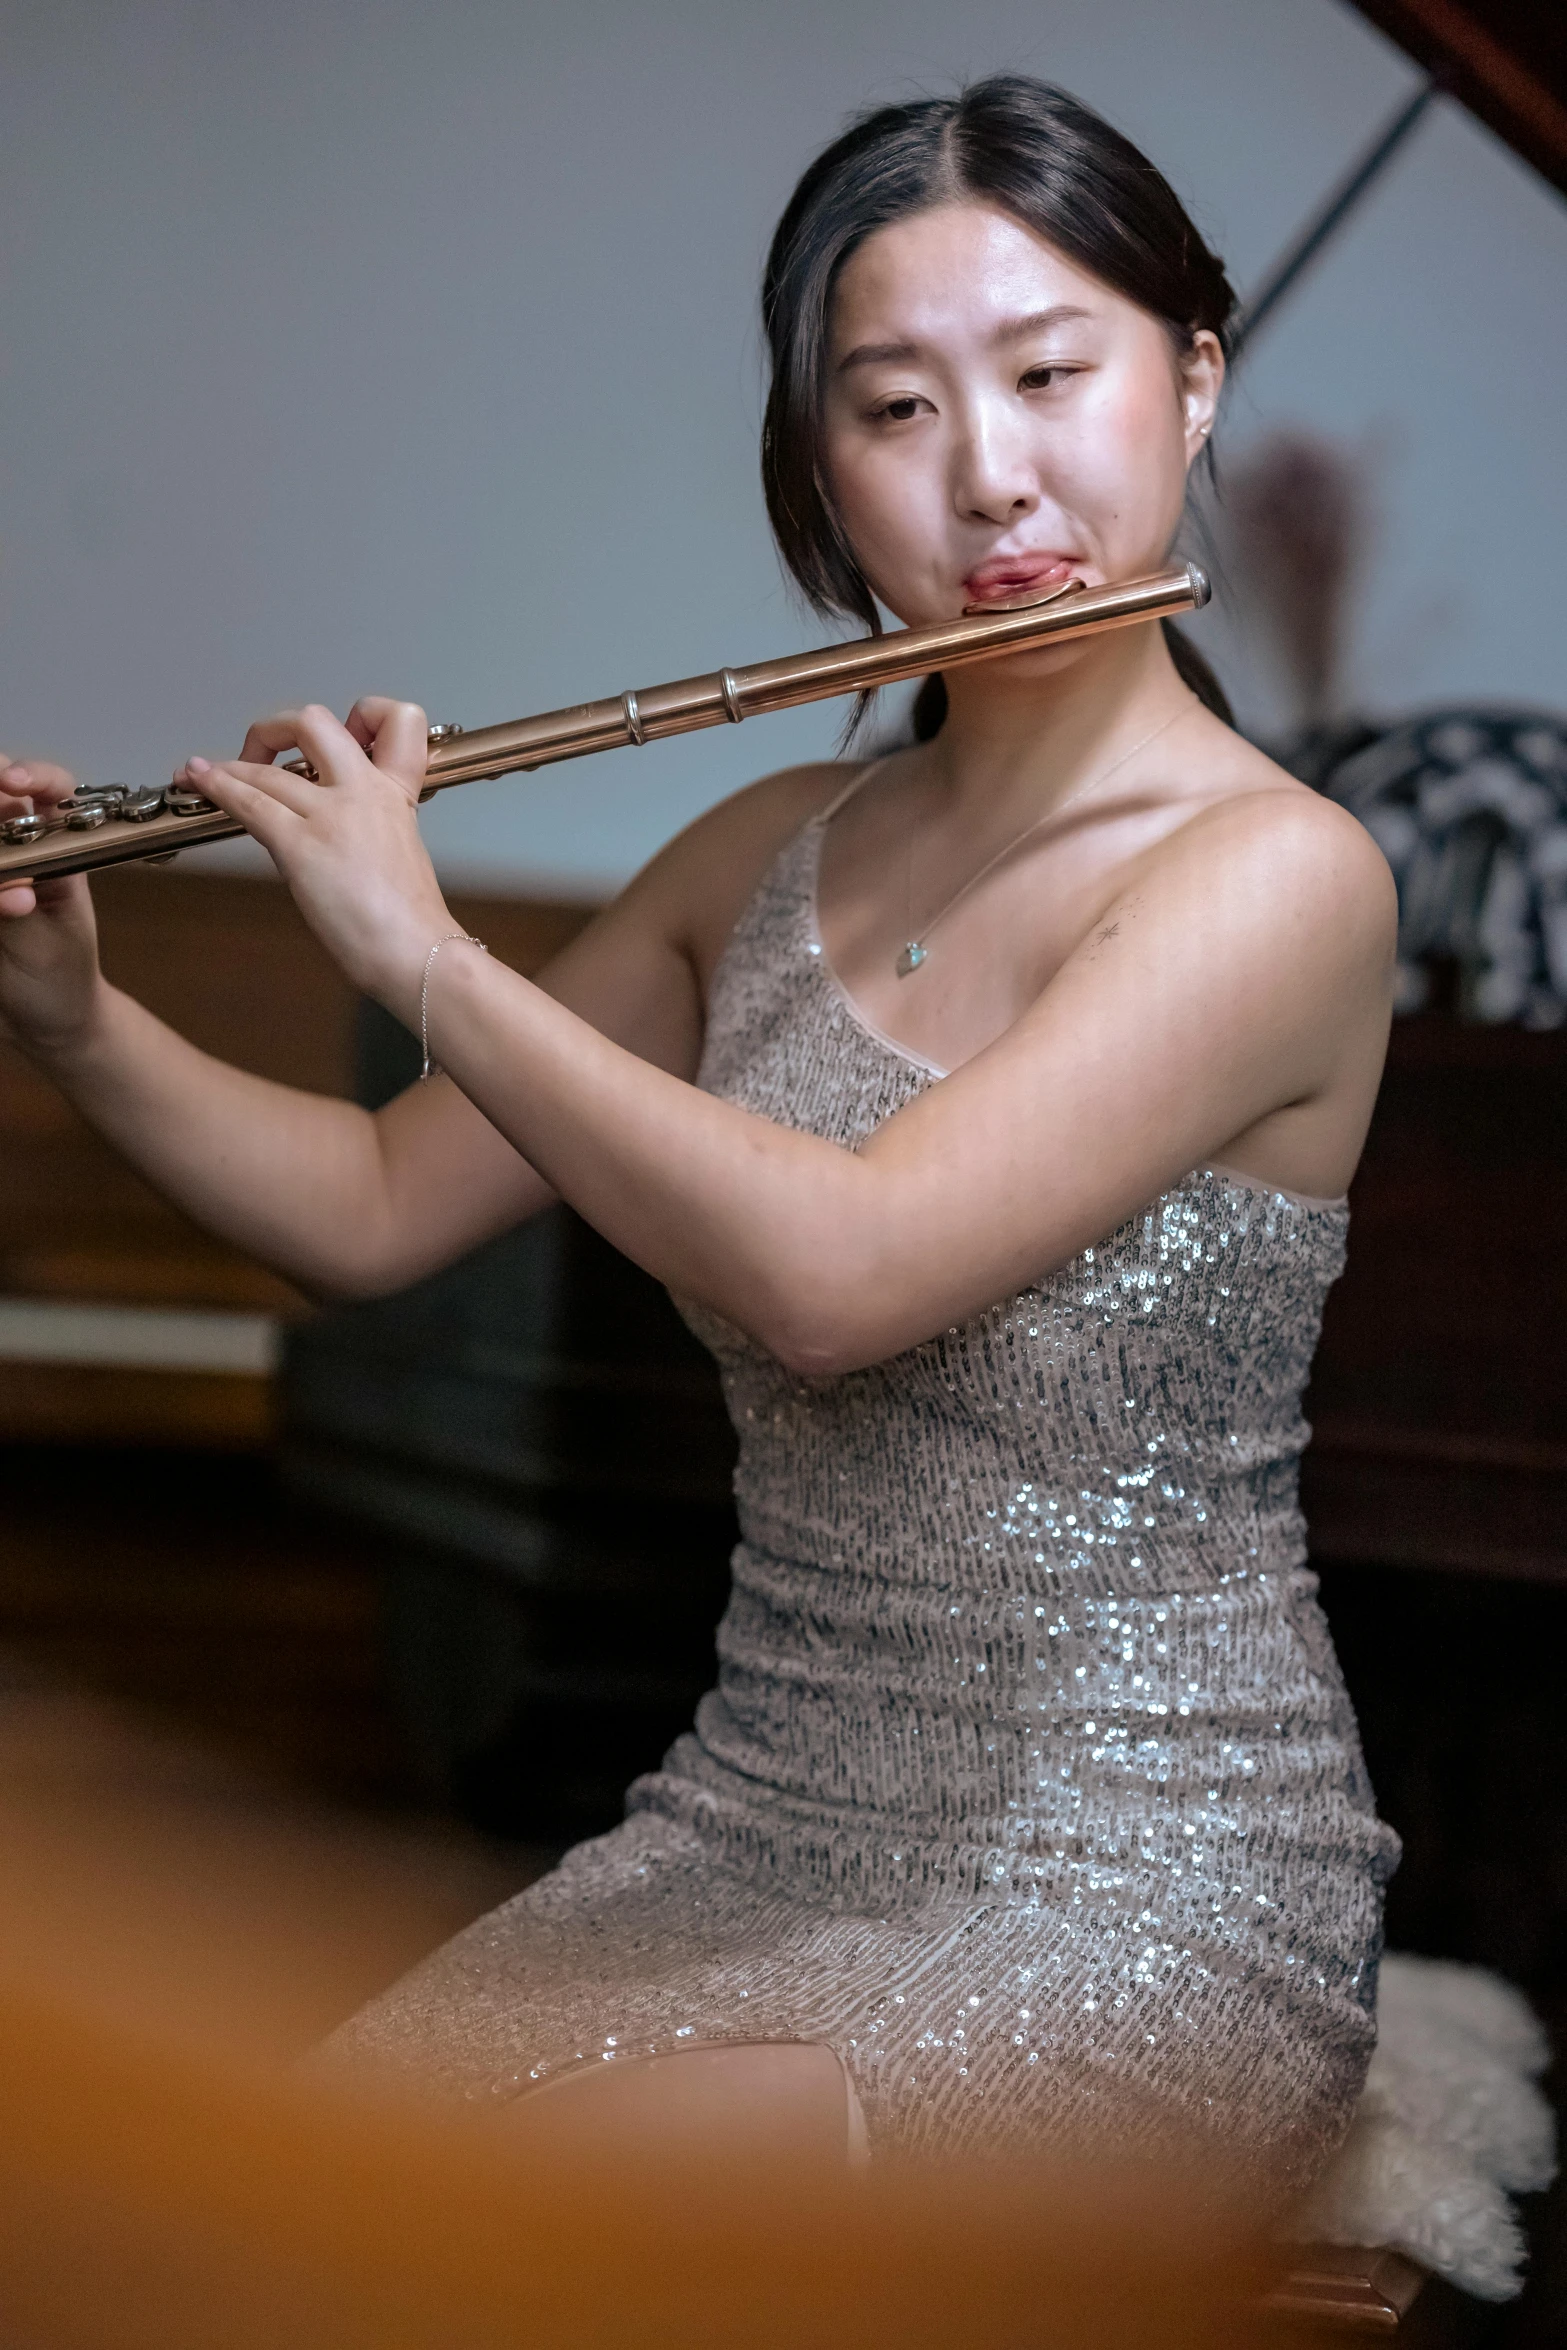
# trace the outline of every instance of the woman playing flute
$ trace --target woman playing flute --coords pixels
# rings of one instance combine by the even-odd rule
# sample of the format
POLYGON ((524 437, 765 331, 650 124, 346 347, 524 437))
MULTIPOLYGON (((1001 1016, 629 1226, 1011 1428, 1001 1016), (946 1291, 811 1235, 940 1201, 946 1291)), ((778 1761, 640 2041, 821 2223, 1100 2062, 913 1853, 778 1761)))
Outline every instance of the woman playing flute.
MULTIPOLYGON (((442 1072, 377 1114, 270 1085, 206 1058, 101 979, 81 880, 0 894, 0 1000, 12 1035, 144 1174, 210 1227, 320 1294, 394 1291, 561 1197, 664 1283, 718 1359, 739 1440, 739 1541, 714 1690, 616 1827, 434 1955, 341 2031, 334 2056, 502 2105, 519 2132, 675 2128, 828 2152, 1185 2146, 1214 2177, 1295 2190, 1343 2135, 1369 2059, 1383 1888, 1397 1845, 1377 1815, 1306 1555, 1296 1492, 1301 1400, 1386 1047, 1396 912, 1389 872, 1365 833, 1239 738, 1190 652, 1149 626, 992 661, 921 689, 914 742, 884 758, 772 774, 696 821, 531 983, 462 938, 416 830, 425 715, 391 699, 287 712, 253 726, 238 760, 191 760, 185 777, 248 827, 349 979, 424 1037, 442 1072), (319 784, 273 763, 302 750, 319 784)), ((911 623, 1155 569, 1167 558, 1218 403, 1232 296, 1222 267, 1148 160, 1084 106, 1024 77, 865 115, 807 170, 774 236, 762 297, 773 370, 762 457, 770 514, 788 569, 822 611, 911 623)), ((57 771, 10 770, 13 805, 69 788, 57 771)))

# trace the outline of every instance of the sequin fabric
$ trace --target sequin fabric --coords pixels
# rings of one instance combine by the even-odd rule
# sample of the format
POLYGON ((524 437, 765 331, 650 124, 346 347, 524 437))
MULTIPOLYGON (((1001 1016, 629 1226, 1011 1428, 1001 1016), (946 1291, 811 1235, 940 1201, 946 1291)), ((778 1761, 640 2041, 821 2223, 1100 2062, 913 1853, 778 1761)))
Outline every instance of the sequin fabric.
MULTIPOLYGON (((1347 2127, 1371 2050, 1382 1891, 1398 1846, 1376 1815, 1347 1698, 1308 1570, 1296 1492, 1303 1390, 1326 1292, 1342 1265, 1347 1213, 1199 1170, 1098 1245, 962 1328, 849 1376, 801 1379, 716 1316, 687 1314, 718 1360, 739 1441, 739 1544, 715 1687, 660 1769, 631 1787, 626 1820, 424 1963, 337 2036, 339 2053, 410 2068, 470 2098, 513 2098, 566 2069, 733 2039, 821 2040, 838 2052, 860 2094, 873 2152, 1142 2146, 1173 2134, 1293 2189, 1312 2174, 1347 2127)), ((700 1083, 770 1118, 853 1147, 938 1077, 873 1031, 836 985, 815 931, 820 818, 785 849, 746 912, 715 978, 700 1083)))

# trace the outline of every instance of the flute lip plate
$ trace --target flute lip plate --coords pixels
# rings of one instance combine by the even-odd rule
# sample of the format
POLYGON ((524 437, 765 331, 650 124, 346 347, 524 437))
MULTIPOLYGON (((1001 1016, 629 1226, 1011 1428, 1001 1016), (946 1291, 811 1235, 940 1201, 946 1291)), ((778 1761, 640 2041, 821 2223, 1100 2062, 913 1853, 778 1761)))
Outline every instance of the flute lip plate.
POLYGON ((1071 594, 1084 592, 1086 584, 1081 578, 1072 577, 1042 594, 1029 594, 1008 601, 970 604, 963 607, 963 617, 980 617, 1025 611, 1045 606, 1071 594))

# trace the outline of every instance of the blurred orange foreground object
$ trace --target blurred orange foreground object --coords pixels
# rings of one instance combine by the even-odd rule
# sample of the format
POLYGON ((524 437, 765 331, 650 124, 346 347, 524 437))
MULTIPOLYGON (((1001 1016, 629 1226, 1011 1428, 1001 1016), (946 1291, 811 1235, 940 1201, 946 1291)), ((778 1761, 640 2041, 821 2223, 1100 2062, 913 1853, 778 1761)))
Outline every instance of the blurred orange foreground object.
POLYGON ((1142 2182, 1050 2179, 1038 2174, 888 2172, 830 2186, 759 2169, 740 2179, 696 2158, 637 2171, 520 2160, 498 2132, 358 2098, 301 2077, 282 2079, 84 2017, 16 1977, 0 1981, 0 2330, 33 2350, 477 2350, 536 2343, 551 2350, 733 2350, 734 2345, 911 2350, 1148 2350, 1223 2350, 1269 2339, 1233 2255, 1142 2182))
POLYGON ((317 1825, 249 1782, 230 1791, 212 1765, 83 1704, 0 1698, 0 2350, 633 2350, 1153 2350, 1237 2350, 1286 2336, 1260 2300, 1280 2265, 1241 2252, 1184 2204, 1179 2180, 1027 2169, 809 2171, 714 2146, 610 2163, 505 2129, 494 2106, 434 2109, 285 2067, 287 2058, 406 1959, 413 1916, 401 1876, 386 1876, 373 1820, 317 1825))

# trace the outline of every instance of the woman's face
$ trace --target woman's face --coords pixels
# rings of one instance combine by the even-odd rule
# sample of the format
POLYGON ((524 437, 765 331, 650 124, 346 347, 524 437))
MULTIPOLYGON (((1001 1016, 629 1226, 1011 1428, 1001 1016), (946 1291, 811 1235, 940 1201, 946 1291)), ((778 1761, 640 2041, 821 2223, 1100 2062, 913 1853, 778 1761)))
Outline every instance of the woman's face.
POLYGON ((874 232, 842 268, 831 317, 825 439, 830 483, 852 547, 879 598, 908 625, 954 616, 966 605, 1014 601, 1072 575, 1094 584, 1147 573, 1163 564, 1182 514, 1187 471, 1211 422, 1223 368, 1216 337, 1201 335, 1189 361, 1177 363, 1166 328, 1007 213, 980 202, 955 202, 874 232))

